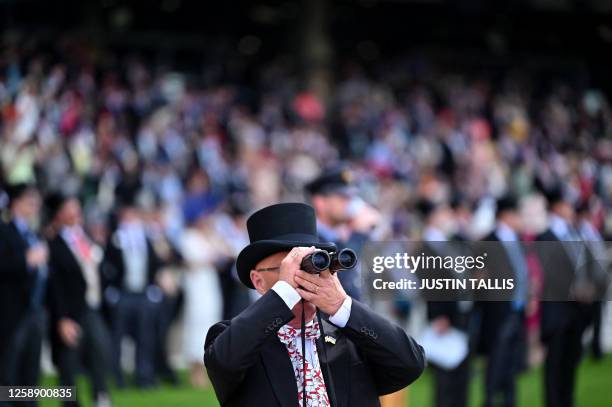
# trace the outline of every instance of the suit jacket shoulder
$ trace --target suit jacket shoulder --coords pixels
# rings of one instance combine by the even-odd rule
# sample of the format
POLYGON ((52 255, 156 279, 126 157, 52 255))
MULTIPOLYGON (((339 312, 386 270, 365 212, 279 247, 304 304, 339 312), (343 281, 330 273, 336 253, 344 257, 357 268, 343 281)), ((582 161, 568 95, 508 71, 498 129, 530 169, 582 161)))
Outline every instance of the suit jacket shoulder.
POLYGON ((483 238, 481 240, 486 242, 487 241, 499 241, 499 237, 498 239, 496 232, 495 234, 495 230, 493 230, 483 238))
POLYGON ((555 234, 549 229, 547 229, 547 230, 538 235, 536 238, 537 241, 559 241, 559 240, 555 234))

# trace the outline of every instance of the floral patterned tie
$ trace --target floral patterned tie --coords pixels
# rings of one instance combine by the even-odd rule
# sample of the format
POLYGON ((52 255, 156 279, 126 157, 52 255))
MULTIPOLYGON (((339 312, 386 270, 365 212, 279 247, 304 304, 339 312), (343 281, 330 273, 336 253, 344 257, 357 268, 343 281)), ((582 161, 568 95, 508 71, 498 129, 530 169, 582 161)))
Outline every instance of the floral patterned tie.
MULTIPOLYGON (((319 326, 318 322, 312 321, 306 325, 305 332, 306 341, 310 341, 313 357, 312 361, 306 358, 306 407, 329 407, 330 403, 320 365, 317 353, 316 342, 320 335, 319 326)), ((280 340, 286 347, 293 366, 298 388, 298 407, 303 399, 303 395, 302 391, 304 375, 302 360, 302 353, 300 337, 301 330, 285 325, 279 330, 277 334, 280 340)))

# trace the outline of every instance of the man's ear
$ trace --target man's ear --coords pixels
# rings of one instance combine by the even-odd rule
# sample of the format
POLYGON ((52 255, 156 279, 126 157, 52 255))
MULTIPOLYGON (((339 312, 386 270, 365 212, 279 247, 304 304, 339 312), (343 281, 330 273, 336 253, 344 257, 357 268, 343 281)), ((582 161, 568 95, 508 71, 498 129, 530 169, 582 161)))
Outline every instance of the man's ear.
POLYGON ((258 271, 254 270, 250 270, 250 278, 254 287, 260 294, 264 294, 265 290, 265 284, 264 280, 258 271))

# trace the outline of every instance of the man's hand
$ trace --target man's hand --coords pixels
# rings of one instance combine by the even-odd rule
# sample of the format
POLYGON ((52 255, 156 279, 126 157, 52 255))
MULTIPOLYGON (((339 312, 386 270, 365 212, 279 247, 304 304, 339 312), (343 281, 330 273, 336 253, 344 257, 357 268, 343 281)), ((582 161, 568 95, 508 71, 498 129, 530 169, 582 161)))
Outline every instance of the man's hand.
POLYGON ((381 222, 382 215, 376 208, 360 200, 351 217, 349 224, 350 228, 355 231, 368 234, 381 222))
POLYGON ((67 346, 71 347, 75 347, 78 343, 79 338, 81 334, 81 330, 79 325, 71 319, 67 318, 61 318, 58 323, 58 329, 60 336, 62 340, 67 346))
POLYGON ((326 314, 333 316, 339 310, 347 296, 336 274, 332 274, 327 270, 319 274, 310 274, 300 270, 295 274, 295 283, 300 286, 295 289, 303 299, 310 302, 326 314))
POLYGON ((38 267, 45 264, 48 259, 48 251, 45 245, 41 244, 37 244, 39 245, 34 246, 27 250, 26 254, 26 258, 27 264, 31 267, 38 267))
POLYGON ((281 262, 280 267, 279 280, 284 281, 291 285, 294 289, 298 287, 294 277, 296 273, 300 270, 301 263, 303 258, 307 255, 315 251, 315 246, 309 247, 297 247, 293 248, 281 262))

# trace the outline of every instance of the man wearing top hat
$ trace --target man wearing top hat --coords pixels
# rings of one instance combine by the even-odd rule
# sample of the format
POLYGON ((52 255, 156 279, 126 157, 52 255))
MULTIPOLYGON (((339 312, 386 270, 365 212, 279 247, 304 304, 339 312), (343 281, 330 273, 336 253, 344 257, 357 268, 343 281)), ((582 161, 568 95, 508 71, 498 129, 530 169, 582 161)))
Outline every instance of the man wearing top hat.
POLYGON ((299 203, 286 203, 269 206, 253 214, 247 221, 250 243, 238 256, 237 268, 240 279, 248 287, 262 294, 261 298, 233 319, 215 324, 208 332, 205 344, 205 365, 221 406, 302 406, 303 394, 302 386, 306 383, 306 406, 369 407, 379 405, 378 397, 404 388, 418 378, 425 366, 424 350, 401 329, 346 294, 337 276, 327 270, 315 276, 299 269, 302 259, 317 248, 332 252, 336 251, 336 244, 318 241, 313 207, 299 203), (302 358, 301 326, 302 309, 305 316, 305 362, 302 358), (317 307, 324 315, 321 328, 315 318, 317 307), (320 336, 322 327, 325 333, 324 337, 320 336))

